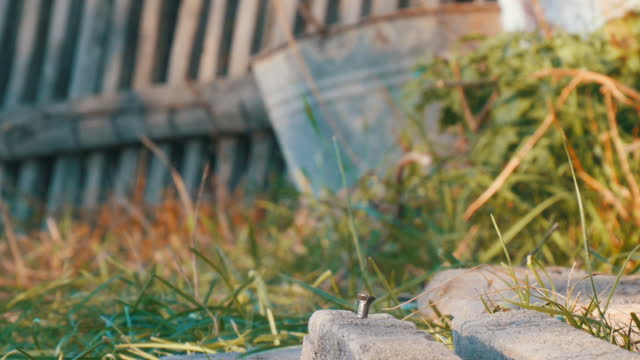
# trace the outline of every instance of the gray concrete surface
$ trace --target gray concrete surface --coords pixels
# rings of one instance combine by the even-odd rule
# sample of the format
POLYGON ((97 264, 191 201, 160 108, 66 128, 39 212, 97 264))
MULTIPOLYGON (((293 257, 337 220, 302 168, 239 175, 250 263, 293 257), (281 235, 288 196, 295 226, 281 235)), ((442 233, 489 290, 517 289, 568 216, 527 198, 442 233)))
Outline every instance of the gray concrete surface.
POLYGON ((298 346, 290 347, 271 350, 258 353, 246 356, 245 354, 237 353, 202 354, 182 355, 176 355, 163 357, 161 360, 241 360, 300 360, 302 347, 298 346))
POLYGON ((609 306, 606 312, 606 317, 612 326, 628 326, 630 323, 637 329, 636 325, 632 323, 631 318, 631 313, 640 314, 640 302, 635 304, 613 304, 609 306))
POLYGON ((633 343, 633 346, 636 351, 640 352, 640 329, 635 322, 632 321, 631 313, 634 313, 640 316, 640 304, 613 304, 608 307, 605 316, 610 325, 615 329, 620 329, 620 332, 614 335, 619 343, 623 343, 624 339, 620 334, 621 333, 628 335, 633 343))
MULTIPOLYGON (((422 313, 429 318, 434 318, 435 314, 428 305, 433 302, 440 312, 455 316, 468 316, 476 314, 487 313, 481 299, 481 295, 493 306, 510 307, 509 303, 504 299, 515 300, 519 299, 513 290, 514 282, 505 268, 500 266, 486 266, 481 268, 471 270, 467 269, 447 270, 439 273, 430 281, 425 289, 428 293, 418 299, 418 305, 422 313)), ((571 303, 576 302, 582 304, 588 303, 593 292, 586 272, 567 268, 555 267, 546 268, 550 279, 540 272, 543 284, 539 284, 530 269, 523 267, 515 267, 515 271, 519 285, 523 286, 527 277, 532 287, 533 302, 542 297, 542 293, 537 293, 535 287, 550 289, 552 282, 555 288, 556 300, 561 303, 565 303, 565 297, 571 303)), ((612 297, 612 304, 627 304, 640 303, 640 276, 624 276, 612 297)), ((615 275, 595 275, 594 279, 599 296, 603 300, 609 293, 615 280, 615 275)))
POLYGON ((559 320, 540 313, 524 310, 520 310, 481 315, 467 318, 460 317, 453 320, 454 338, 454 345, 457 353, 462 359, 489 360, 516 359, 521 360, 577 359, 586 360, 613 360, 640 359, 640 354, 629 352, 605 341, 598 339, 583 331, 574 328, 559 320))
POLYGON ((329 310, 321 310, 314 313, 309 321, 309 335, 305 336, 301 360, 378 360, 401 359, 405 360, 420 359, 459 359, 454 352, 441 343, 437 342, 427 334, 416 329, 414 324, 396 319, 389 314, 372 314, 366 319, 358 319, 351 311, 329 310))

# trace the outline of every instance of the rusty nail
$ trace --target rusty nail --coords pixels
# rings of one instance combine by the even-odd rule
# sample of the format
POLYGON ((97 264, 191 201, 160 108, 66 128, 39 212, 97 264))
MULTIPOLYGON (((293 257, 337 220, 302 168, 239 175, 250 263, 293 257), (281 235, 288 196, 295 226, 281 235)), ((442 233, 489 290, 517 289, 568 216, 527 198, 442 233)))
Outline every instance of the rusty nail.
POLYGON ((357 311, 356 314, 357 318, 364 319, 368 317, 368 314, 371 303, 376 299, 374 296, 370 296, 366 294, 359 294, 358 297, 357 311))

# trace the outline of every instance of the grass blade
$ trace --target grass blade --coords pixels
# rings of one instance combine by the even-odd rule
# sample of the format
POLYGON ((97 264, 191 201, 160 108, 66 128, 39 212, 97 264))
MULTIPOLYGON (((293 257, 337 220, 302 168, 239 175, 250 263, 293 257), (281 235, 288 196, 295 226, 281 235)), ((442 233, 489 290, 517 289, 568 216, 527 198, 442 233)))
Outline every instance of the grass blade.
POLYGON ((593 273, 591 261, 590 244, 587 231, 585 214, 580 191, 573 163, 566 142, 566 135, 562 131, 563 139, 563 143, 566 155, 568 159, 571 171, 573 183, 578 205, 585 255, 585 263, 593 293, 594 302, 600 317, 603 322, 606 322, 604 314, 601 308, 596 286, 593 277, 593 273))
POLYGON ((316 135, 320 136, 321 135, 319 126, 312 107, 307 96, 303 96, 302 98, 304 109, 306 116, 306 117, 313 129, 316 134, 316 135))
POLYGON ((343 309, 353 310, 354 305, 350 302, 348 302, 342 299, 332 295, 318 288, 312 286, 304 282, 286 275, 280 275, 285 279, 295 283, 315 294, 328 301, 338 306, 343 309))
POLYGON ((361 273, 366 287, 370 295, 373 295, 373 290, 368 279, 366 268, 360 245, 359 237, 356 230, 355 223, 351 201, 349 194, 345 171, 337 140, 334 136, 333 142, 342 181, 346 193, 349 230, 351 234, 361 273))
MULTIPOLYGON (((521 218, 504 234, 503 241, 505 245, 511 242, 515 237, 522 230, 544 211, 565 197, 562 195, 555 195, 542 202, 529 211, 526 215, 521 218)), ((500 252, 501 244, 494 244, 485 252, 481 254, 479 258, 482 263, 488 262, 500 252)))

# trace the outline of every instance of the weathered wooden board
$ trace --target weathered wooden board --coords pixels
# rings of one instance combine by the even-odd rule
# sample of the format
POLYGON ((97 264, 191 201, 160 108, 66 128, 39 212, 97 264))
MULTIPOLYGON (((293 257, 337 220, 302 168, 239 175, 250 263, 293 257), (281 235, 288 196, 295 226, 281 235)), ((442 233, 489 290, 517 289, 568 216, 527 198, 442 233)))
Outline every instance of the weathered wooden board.
MULTIPOLYGON (((162 200, 163 191, 165 190, 165 184, 169 174, 168 173, 167 168, 168 164, 163 163, 155 154, 151 159, 149 169, 147 175, 147 180, 144 197, 147 204, 152 205, 158 205, 162 200)), ((158 144, 158 149, 165 154, 170 154, 171 148, 167 143, 158 144)))
POLYGON ((216 158, 215 173, 216 197, 219 199, 225 199, 229 191, 233 174, 235 156, 237 151, 238 142, 236 138, 225 136, 217 138, 216 149, 215 148, 216 158))
MULTIPOLYGON (((189 81, 189 69, 197 35, 201 14, 205 7, 204 0, 183 0, 180 5, 179 13, 173 40, 173 45, 170 54, 167 77, 170 84, 177 85, 183 85, 189 81)), ((155 203, 162 197, 160 192, 165 186, 164 180, 167 176, 166 174, 168 170, 166 166, 161 167, 161 159, 154 155, 151 159, 151 168, 155 170, 159 174, 148 178, 148 187, 151 189, 158 189, 157 193, 146 193, 155 203), (162 170, 165 174, 159 175, 162 170)), ((182 109, 174 114, 174 122, 190 122, 190 118, 185 113, 182 109)), ((163 146, 169 151, 171 151, 171 145, 167 144, 163 146)), ((189 93, 188 89, 184 89, 189 93)))
POLYGON ((317 26, 322 26, 325 22, 325 20, 328 8, 328 0, 316 0, 311 3, 311 7, 310 11, 313 18, 313 22, 307 22, 306 30, 310 32, 319 30, 317 26))
POLYGON ((372 5, 372 15, 386 15, 391 13, 397 10, 398 6, 398 0, 373 0, 372 5))
POLYGON ((172 115, 169 111, 160 109, 156 111, 150 110, 146 113, 144 124, 147 132, 147 136, 151 139, 166 139, 171 137, 173 129, 173 122, 172 115))
MULTIPOLYGON (((131 20, 133 3, 132 0, 115 0, 111 14, 107 39, 104 48, 105 68, 101 75, 102 81, 100 93, 114 93, 118 91, 121 85, 124 71, 125 56, 127 36, 127 28, 131 20)), ((94 152, 88 159, 86 165, 86 179, 97 179, 101 180, 105 178, 106 166, 106 153, 102 152, 94 152)), ((86 208, 93 208, 97 203, 103 189, 103 184, 96 182, 85 181, 81 205, 86 208)), ((99 114, 99 118, 104 117, 99 114)))
MULTIPOLYGON (((10 73, 4 107, 9 108, 17 106, 24 102, 25 92, 30 85, 30 68, 36 59, 38 40, 38 30, 41 14, 45 9, 41 0, 25 0, 22 5, 22 9, 19 24, 19 30, 14 57, 13 66, 10 73)), ((40 167, 36 160, 29 159, 18 169, 17 190, 13 208, 16 218, 23 220, 29 215, 30 209, 27 198, 31 197, 32 191, 36 188, 40 167)))
POLYGON ((44 7, 41 0, 24 0, 19 27, 19 31, 16 45, 15 56, 10 74, 7 92, 5 99, 5 108, 10 108, 22 103, 29 79, 29 67, 33 60, 37 44, 37 36, 40 14, 44 7))
POLYGON ((214 0, 210 7, 207 17, 207 26, 205 32, 203 51, 200 61, 198 79, 201 81, 210 81, 215 79, 217 75, 218 66, 220 59, 220 49, 222 41, 222 37, 224 21, 224 17, 227 7, 227 0, 214 0))
POLYGON ((18 178, 16 198, 14 200, 13 216, 17 219, 22 220, 26 220, 31 214, 31 201, 35 192, 37 191, 41 181, 42 168, 38 162, 34 160, 29 160, 20 165, 21 166, 18 178))
POLYGON ((411 0, 411 5, 415 7, 430 8, 435 8, 440 6, 441 2, 440 0, 411 0))
POLYGON ((240 0, 238 7, 235 25, 228 72, 230 76, 244 75, 248 70, 251 53, 251 47, 259 5, 259 2, 252 0, 240 0))
POLYGON ((269 132, 255 132, 251 137, 250 141, 251 141, 249 160, 245 185, 247 194, 254 194, 262 190, 266 183, 271 158, 277 147, 277 143, 273 134, 269 132))
MULTIPOLYGON (((104 183, 103 170, 106 165, 106 157, 104 153, 100 151, 92 151, 87 158, 87 164, 89 169, 86 173, 86 177, 84 185, 84 189, 82 195, 82 206, 86 209, 95 209, 99 204, 99 200, 104 183)), ((76 158, 68 161, 74 161, 75 163, 79 163, 78 159, 76 158)))
POLYGON ((204 0, 182 0, 180 8, 179 17, 174 38, 169 62, 168 79, 169 83, 178 84, 182 83, 188 80, 188 73, 198 28, 200 16, 204 8, 204 0))
POLYGON ((143 6, 138 35, 138 44, 136 58, 136 63, 133 76, 133 88, 140 89, 148 86, 152 83, 155 66, 159 58, 157 51, 159 30, 162 23, 161 15, 165 0, 157 0, 153 1, 145 0, 143 6))
POLYGON ((57 158, 53 168, 52 180, 49 186, 49 190, 46 205, 47 214, 52 214, 59 210, 61 206, 66 205, 73 202, 77 193, 77 180, 79 176, 80 163, 77 157, 66 155, 57 158))
POLYGON ((137 91, 130 91, 91 97, 65 103, 24 109, 0 114, 0 160, 11 160, 43 155, 47 155, 135 143, 143 136, 158 140, 212 134, 240 134, 270 127, 263 105, 252 76, 220 80, 193 87, 199 90, 191 91, 183 86, 163 86, 137 91), (176 117, 175 113, 189 112, 190 116, 176 117), (161 111, 171 111, 175 115, 162 114, 161 111), (150 116, 134 116, 143 112, 150 116))
MULTIPOLYGON (((262 50, 272 49, 285 44, 294 38, 294 28, 299 5, 301 5, 300 0, 271 0, 268 9, 267 28, 265 36, 261 45, 262 50)), ((274 149, 270 145, 274 143, 273 134, 265 132, 257 131, 251 134, 248 144, 250 144, 248 160, 246 166, 246 173, 241 176, 239 181, 248 186, 247 195, 255 194, 257 189, 261 188, 266 180, 268 163, 271 153, 274 149)), ((219 162, 228 162, 233 160, 236 168, 241 165, 234 160, 238 157, 233 153, 233 159, 228 159, 220 158, 219 162)), ((317 6, 324 1, 313 2, 312 6, 316 6, 315 11, 326 11, 326 2, 323 8, 317 6)), ((245 150, 238 147, 242 144, 238 143, 236 145, 236 151, 245 150)), ((220 185, 228 186, 228 181, 217 183, 220 185)), ((224 169, 226 165, 220 165, 218 169, 224 169)), ((225 145, 225 149, 230 147, 230 145, 225 145)))
MULTIPOLYGON (((239 14, 236 20, 229 72, 230 77, 244 75, 249 69, 252 42, 259 9, 258 3, 250 0, 244 0, 240 3, 239 14)), ((299 0, 272 0, 269 4, 267 19, 267 30, 261 45, 262 49, 270 48, 287 41, 291 35, 295 20, 295 16, 299 0)), ((232 184, 234 173, 247 164, 241 164, 237 155, 241 152, 246 152, 249 144, 241 142, 236 138, 225 137, 220 139, 216 147, 216 192, 218 196, 224 196, 232 184)), ((258 156, 249 160, 249 168, 246 175, 251 173, 257 183, 261 177, 260 170, 263 166, 262 157, 258 156)), ((238 176, 242 178, 247 176, 238 176)))
POLYGON ((4 36, 4 32, 6 24, 9 20, 11 3, 10 1, 1 1, 0 4, 0 37, 4 36))
POLYGON ((102 92, 109 93, 119 91, 123 77, 125 60, 125 53, 127 45, 127 28, 133 14, 132 10, 133 0, 115 0, 115 5, 112 14, 112 20, 109 29, 109 36, 106 48, 105 55, 106 64, 103 76, 102 92))
POLYGON ((128 198, 130 196, 135 184, 138 162, 139 149, 134 146, 123 148, 120 154, 113 185, 113 196, 120 199, 128 198))
POLYGON ((286 43, 293 34, 293 32, 299 0, 273 0, 270 2, 269 15, 269 21, 267 29, 267 39, 264 45, 265 48, 272 48, 286 43))
POLYGON ((363 0, 340 0, 340 23, 345 24, 351 24, 355 23, 359 21, 361 17, 363 2, 363 0))
MULTIPOLYGON (((150 87, 154 79, 154 73, 160 60, 159 50, 159 35, 162 22, 163 8, 168 5, 166 0, 159 0, 153 1, 145 0, 143 5, 138 33, 138 43, 133 80, 133 89, 140 90, 150 87)), ((141 125, 137 128, 147 128, 149 132, 147 136, 151 138, 166 137, 170 136, 169 115, 169 110, 160 110, 147 112, 141 111, 137 114, 146 121, 137 121, 141 125)), ((125 167, 125 164, 136 162, 142 157, 140 150, 122 151, 119 158, 119 167, 125 167)), ((152 176, 147 175, 147 180, 152 176)), ((159 183, 164 184, 163 180, 159 183)))
MULTIPOLYGON (((69 91, 70 98, 75 99, 96 93, 99 87, 101 59, 104 55, 103 51, 104 39, 108 26, 109 16, 104 15, 110 13, 111 3, 100 0, 85 0, 83 9, 79 37, 74 56, 74 65, 71 76, 69 91)), ((82 158, 78 155, 74 156, 67 155, 56 159, 49 189, 47 203, 47 209, 48 213, 57 211, 64 205, 73 203, 81 191, 80 175, 82 158)), ((52 127, 57 126, 71 132, 70 136, 64 140, 78 138, 68 124, 62 124, 63 119, 55 119, 48 125, 52 127)), ((83 196, 83 202, 91 202, 87 197, 93 194, 91 189, 85 189, 83 196)), ((89 162, 100 164, 99 155, 89 156, 89 162)), ((100 174, 88 174, 89 178, 101 178, 100 174)))
POLYGON ((38 88, 37 99, 38 103, 46 103, 52 100, 55 95, 56 83, 61 72, 61 65, 64 60, 69 54, 65 52, 64 44, 65 40, 68 35, 66 31, 72 9, 72 0, 59 0, 54 1, 48 33, 43 64, 43 71, 38 88))
POLYGON ((75 56, 75 61, 71 78, 70 97, 72 99, 85 96, 96 93, 99 89, 101 60, 104 55, 104 38, 108 28, 108 24, 109 16, 104 15, 110 13, 110 2, 99 0, 86 0, 84 4, 84 9, 77 48, 75 56))
POLYGON ((184 158, 181 170, 182 177, 187 190, 190 194, 192 196, 196 195, 204 167, 206 148, 205 140, 199 138, 190 140, 186 145, 184 149, 184 158))
MULTIPOLYGON (((212 81, 217 78, 225 17, 227 6, 227 0, 214 0, 210 5, 206 18, 206 25, 204 37, 203 52, 200 59, 198 75, 198 81, 212 81)), ((196 194, 207 159, 207 153, 206 140, 199 137, 187 141, 184 147, 181 172, 184 183, 192 197, 196 194)), ((198 128, 202 126, 211 126, 216 127, 216 121, 232 125, 242 123, 237 121, 223 121, 224 117, 217 117, 206 104, 202 104, 179 112, 175 117, 186 127, 198 128)))

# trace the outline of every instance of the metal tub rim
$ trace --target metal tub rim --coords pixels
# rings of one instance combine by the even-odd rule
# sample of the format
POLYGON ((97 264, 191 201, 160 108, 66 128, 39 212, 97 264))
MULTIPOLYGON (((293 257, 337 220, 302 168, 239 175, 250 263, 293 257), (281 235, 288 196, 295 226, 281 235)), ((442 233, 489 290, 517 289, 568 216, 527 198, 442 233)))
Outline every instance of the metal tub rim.
MULTIPOLYGON (((500 13, 500 8, 497 2, 485 2, 483 3, 476 3, 462 4, 458 3, 448 4, 443 4, 435 8, 413 8, 401 9, 387 15, 367 17, 357 22, 350 24, 336 24, 328 25, 320 30, 304 34, 294 40, 295 43, 307 41, 318 38, 325 40, 335 36, 339 36, 346 32, 357 30, 364 27, 380 23, 399 20, 416 17, 422 17, 430 15, 456 14, 479 13, 500 13)), ((251 66, 268 58, 282 51, 286 51, 290 46, 290 42, 285 42, 272 48, 260 52, 252 57, 251 62, 251 66)))

